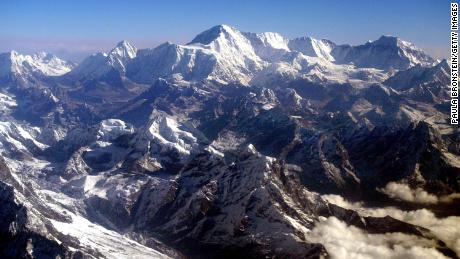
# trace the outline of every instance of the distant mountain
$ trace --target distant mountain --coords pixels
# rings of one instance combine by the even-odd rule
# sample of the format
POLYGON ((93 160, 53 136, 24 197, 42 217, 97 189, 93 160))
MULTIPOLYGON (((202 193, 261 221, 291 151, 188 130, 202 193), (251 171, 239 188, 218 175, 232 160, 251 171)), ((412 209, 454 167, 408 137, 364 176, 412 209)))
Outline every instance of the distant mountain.
POLYGON ((31 55, 24 55, 20 54, 15 51, 0 54, 0 82, 7 84, 13 82, 22 85, 27 85, 31 81, 36 81, 49 76, 59 76, 67 73, 75 67, 74 63, 61 59, 52 54, 41 52, 31 55))
POLYGON ((422 84, 431 83, 436 83, 443 86, 447 86, 450 82, 450 75, 449 73, 450 67, 446 60, 442 60, 439 64, 431 67, 425 67, 419 64, 407 70, 397 72, 396 74, 386 80, 384 83, 396 89, 401 90, 406 90, 410 88, 418 86, 422 84))
POLYGON ((367 42, 366 44, 356 46, 344 45, 336 46, 332 52, 332 54, 338 63, 352 63, 358 67, 370 67, 382 69, 392 69, 403 70, 418 64, 424 66, 432 65, 435 61, 434 59, 430 57, 411 43, 402 40, 396 37, 390 36, 381 36, 378 40, 367 42))
POLYGON ((97 53, 87 58, 67 76, 80 80, 90 80, 104 77, 109 80, 117 75, 125 76, 136 83, 149 84, 160 78, 180 78, 181 80, 198 82, 204 80, 228 83, 254 84, 257 80, 262 81, 271 80, 271 73, 278 77, 298 78, 307 77, 313 80, 342 81, 338 78, 351 77, 357 79, 368 69, 377 69, 386 71, 392 69, 406 69, 418 64, 425 66, 432 64, 434 60, 413 45, 394 37, 384 36, 377 40, 359 46, 337 45, 327 40, 319 40, 309 37, 303 37, 289 40, 276 33, 257 33, 241 32, 234 28, 226 25, 218 25, 197 35, 192 41, 185 45, 166 43, 152 49, 137 50, 126 41, 121 42, 108 53, 97 53), (324 70, 331 71, 325 74, 324 70))
POLYGON ((120 75, 124 75, 126 71, 126 66, 129 61, 136 57, 137 49, 130 44, 129 42, 125 41, 120 41, 109 53, 97 53, 92 55, 84 60, 77 66, 66 76, 70 77, 75 80, 84 80, 97 79, 107 75, 112 72, 119 73, 120 75))

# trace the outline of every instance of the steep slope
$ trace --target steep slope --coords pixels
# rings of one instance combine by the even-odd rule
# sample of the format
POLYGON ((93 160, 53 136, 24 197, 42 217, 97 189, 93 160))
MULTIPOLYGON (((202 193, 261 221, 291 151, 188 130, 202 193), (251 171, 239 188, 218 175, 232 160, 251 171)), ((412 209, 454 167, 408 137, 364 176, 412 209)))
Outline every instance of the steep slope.
POLYGON ((448 85, 450 81, 449 77, 450 71, 450 66, 445 59, 435 66, 431 67, 424 67, 420 65, 415 66, 407 70, 397 72, 396 74, 386 80, 385 80, 384 84, 392 87, 397 90, 405 90, 424 84, 437 84, 443 86, 448 85))
POLYGON ((253 33, 243 32, 242 34, 249 40, 255 53, 263 60, 269 62, 273 62, 280 58, 281 56, 290 51, 288 44, 289 40, 285 38, 281 35, 277 33, 270 32, 260 33, 253 33))
POLYGON ((72 78, 74 80, 83 80, 102 79, 107 76, 111 73, 119 73, 120 75, 124 75, 126 69, 125 68, 128 62, 132 59, 136 57, 137 49, 130 44, 129 42, 125 41, 120 41, 109 53, 97 53, 92 55, 84 60, 67 75, 67 76, 72 78))
POLYGON ((424 67, 420 65, 415 66, 407 70, 397 72, 395 75, 387 79, 383 84, 390 86, 395 89, 402 92, 402 94, 411 98, 412 99, 424 102, 432 103, 443 104, 445 100, 449 99, 450 94, 449 90, 450 80, 450 67, 446 60, 443 61, 432 67, 424 67))
POLYGON ((302 38, 297 38, 290 40, 288 44, 289 48, 293 51, 298 51, 302 53, 307 56, 315 57, 319 57, 332 62, 335 61, 333 56, 331 54, 332 50, 336 47, 335 44, 330 41, 322 39, 323 40, 319 40, 309 37, 300 37, 302 38))
POLYGON ((139 84, 134 82, 126 76, 129 64, 137 57, 137 49, 126 41, 121 41, 111 50, 107 53, 96 53, 87 58, 73 70, 63 76, 58 78, 55 88, 59 95, 66 99, 72 112, 77 114, 83 118, 88 117, 87 108, 92 110, 92 115, 99 116, 104 116, 112 111, 116 103, 124 102, 136 96, 146 89, 147 85, 139 84), (91 107, 84 106, 89 103, 91 107), (85 109, 80 109, 83 105, 85 109))
MULTIPOLYGON (((173 250, 157 242, 152 244, 135 236, 127 236, 92 222, 88 220, 91 214, 90 207, 74 196, 63 194, 66 189, 60 190, 61 184, 65 183, 65 179, 54 181, 50 179, 58 171, 59 175, 65 176, 59 164, 37 159, 33 156, 40 154, 45 157, 44 149, 48 146, 35 140, 38 136, 30 136, 33 129, 15 122, 10 122, 18 128, 19 133, 11 132, 22 136, 22 138, 1 140, 2 144, 12 144, 18 147, 10 152, 5 146, 0 147, 8 158, 4 159, 0 155, 0 184, 2 204, 1 211, 3 216, 1 221, 2 241, 0 247, 0 253, 7 258, 27 257, 32 258, 53 258, 59 255, 62 258, 91 258, 95 257, 116 258, 125 258, 132 256, 139 258, 170 258, 167 254, 173 254, 178 257, 173 250), (30 145, 39 145, 39 149, 30 145), (50 177, 47 181, 42 176, 50 177), (162 252, 153 248, 158 247, 162 252)), ((81 174, 87 173, 77 168, 71 168, 81 174)), ((59 150, 62 154, 65 150, 59 150)), ((56 153, 50 153, 53 157, 56 153)), ((107 129, 106 123, 103 128, 107 129)))
POLYGON ((314 223, 315 208, 324 206, 318 196, 300 189, 292 177, 289 167, 285 167, 273 158, 266 157, 257 152, 253 146, 249 145, 246 149, 240 150, 237 159, 234 163, 227 164, 219 157, 209 153, 201 155, 186 166, 178 182, 174 202, 163 207, 152 219, 146 222, 153 225, 139 225, 140 229, 152 227, 182 247, 194 254, 198 251, 193 249, 195 243, 199 242, 206 247, 208 256, 221 256, 227 258, 244 255, 249 258, 258 258, 262 256, 269 256, 298 258, 307 257, 315 258, 327 254, 320 244, 310 244, 305 241, 305 233, 314 223))

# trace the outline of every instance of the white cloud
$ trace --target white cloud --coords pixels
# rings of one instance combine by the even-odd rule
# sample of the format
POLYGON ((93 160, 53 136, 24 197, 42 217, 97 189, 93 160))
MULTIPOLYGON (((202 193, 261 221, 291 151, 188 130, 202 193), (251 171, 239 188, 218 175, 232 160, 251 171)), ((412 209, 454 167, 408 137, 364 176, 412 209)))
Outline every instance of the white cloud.
POLYGON ((388 215, 399 220, 415 225, 417 225, 429 229, 436 237, 445 242, 448 247, 455 251, 458 256, 460 256, 460 217, 456 216, 451 216, 444 218, 438 218, 430 211, 426 209, 422 209, 411 211, 404 211, 394 207, 372 208, 363 207, 363 203, 354 203, 344 200, 341 196, 335 195, 323 195, 322 197, 332 203, 347 209, 352 209, 356 211, 361 215, 366 216, 383 217, 388 215))
POLYGON ((377 190, 385 194, 391 198, 398 200, 416 203, 423 204, 428 204, 449 203, 456 199, 460 199, 460 193, 454 193, 449 195, 439 196, 434 195, 427 192, 421 188, 412 189, 405 183, 390 182, 383 188, 378 188, 377 190))
POLYGON ((368 234, 356 227, 350 226, 334 217, 330 217, 318 223, 309 235, 309 241, 318 242, 323 244, 332 258, 352 258, 356 259, 379 258, 396 258, 407 259, 414 258, 421 259, 425 258, 429 259, 434 258, 447 258, 433 247, 435 245, 433 241, 411 235, 399 233, 375 234, 368 234))
POLYGON ((390 182, 383 188, 377 189, 381 192, 394 199, 411 202, 417 203, 428 204, 435 204, 439 201, 436 195, 430 194, 424 190, 420 188, 412 189, 406 184, 394 182, 390 182))

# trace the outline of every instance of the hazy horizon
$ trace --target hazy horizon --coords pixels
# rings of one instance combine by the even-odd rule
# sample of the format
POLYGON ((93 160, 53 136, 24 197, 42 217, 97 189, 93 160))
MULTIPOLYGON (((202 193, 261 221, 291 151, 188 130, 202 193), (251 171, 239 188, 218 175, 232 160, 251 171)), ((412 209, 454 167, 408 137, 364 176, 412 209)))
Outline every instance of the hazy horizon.
POLYGON ((201 1, 197 4, 181 1, 170 2, 160 1, 153 2, 140 0, 127 3, 104 1, 91 2, 85 0, 77 3, 45 1, 0 1, 0 14, 4 20, 0 25, 0 52, 15 50, 21 53, 29 54, 40 51, 46 51, 74 61, 80 61, 91 53, 108 51, 122 40, 127 40, 138 48, 151 48, 168 41, 181 44, 191 41, 195 35, 218 24, 226 24, 245 32, 277 32, 287 38, 306 36, 328 39, 338 44, 360 45, 369 40, 376 40, 382 35, 392 35, 413 43, 435 58, 446 58, 449 54, 449 1, 407 1, 403 2, 391 1, 351 1, 345 6, 339 1, 330 1, 326 4, 289 1, 285 3, 266 1, 235 1, 228 3, 221 1, 201 1), (412 11, 416 4, 417 12, 412 11))

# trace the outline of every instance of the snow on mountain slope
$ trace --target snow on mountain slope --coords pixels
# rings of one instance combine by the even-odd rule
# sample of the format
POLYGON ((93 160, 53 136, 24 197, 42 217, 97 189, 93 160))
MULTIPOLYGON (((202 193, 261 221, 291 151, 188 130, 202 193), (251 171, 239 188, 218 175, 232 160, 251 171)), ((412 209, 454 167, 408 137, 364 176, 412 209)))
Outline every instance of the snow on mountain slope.
POLYGON ((113 66, 119 71, 123 72, 125 74, 126 70, 125 66, 128 61, 136 57, 137 51, 137 49, 130 44, 130 43, 126 41, 122 41, 117 44, 115 48, 113 49, 108 53, 109 63, 113 66))
MULTIPOLYGON (((188 255, 206 257, 207 251, 282 258, 333 255, 331 243, 341 238, 328 239, 321 236, 328 223, 342 229, 354 229, 331 220, 322 221, 322 217, 336 216, 343 221, 359 221, 359 232, 372 239, 374 235, 410 238, 405 234, 385 234, 419 227, 403 225, 389 231, 386 224, 392 219, 379 219, 376 226, 368 224, 353 211, 343 212, 341 219, 331 206, 311 190, 357 191, 357 199, 373 192, 360 187, 384 183, 387 177, 404 177, 408 171, 415 183, 447 193, 458 189, 458 131, 445 123, 448 117, 444 107, 446 98, 438 93, 447 90, 449 70, 446 61, 432 67, 427 57, 411 44, 389 37, 360 46, 337 46, 332 42, 305 37, 289 40, 276 33, 246 33, 224 25, 208 29, 186 45, 166 43, 152 49, 137 50, 124 40, 109 52, 92 55, 65 77, 47 78, 32 88, 41 94, 10 93, 5 87, 0 94, 0 152, 14 172, 12 177, 21 183, 16 186, 19 202, 26 205, 34 227, 48 238, 60 242, 71 249, 85 252, 95 257, 154 258, 163 256, 149 238, 167 241, 188 255), (429 140, 439 131, 422 129, 402 131, 412 122, 422 121, 444 127, 443 135, 429 140), (46 122, 35 127, 17 118, 18 110, 32 117, 46 116, 46 122), (139 90, 122 100, 115 100, 112 92, 126 84, 139 90), (144 93, 136 82, 148 83, 152 86, 144 93), (309 232, 319 239, 308 240, 309 232), (107 99, 95 98, 94 92, 107 99), (45 106, 37 115, 31 113, 45 106), (35 192, 22 192, 29 187, 35 192), (58 112, 48 112, 50 106, 58 112)), ((391 247, 397 239, 389 238, 384 247, 391 247)), ((427 237, 427 247, 437 243, 434 238, 427 237)), ((0 63, 0 69, 13 67, 7 62, 0 63)))
POLYGON ((194 152, 200 147, 200 138, 194 135, 195 130, 180 123, 175 118, 162 114, 155 114, 150 122, 147 130, 145 133, 149 143, 149 149, 151 157, 163 165, 168 164, 175 164, 182 163, 194 152))
POLYGON ((243 35, 250 40, 252 46, 256 54, 262 59, 268 62, 272 62, 278 60, 281 56, 290 51, 288 45, 289 40, 284 38, 284 37, 277 33, 270 32, 260 33, 252 33, 244 32, 243 35))
MULTIPOLYGON (((213 71, 216 65, 217 61, 212 51, 199 47, 179 45, 167 42, 153 49, 140 50, 136 59, 130 65, 127 71, 127 75, 135 81, 143 83, 152 83, 155 79, 162 78, 166 78, 178 74, 187 81, 199 81, 207 78, 213 71)), ((225 77, 232 77, 232 73, 222 72, 225 77)))
POLYGON ((144 51, 140 51, 135 63, 131 69, 130 74, 139 81, 144 82, 151 82, 155 79, 161 77, 168 77, 179 72, 184 79, 192 81, 210 80, 214 80, 225 83, 234 82, 239 82, 245 84, 249 81, 253 74, 264 66, 264 63, 260 57, 256 55, 250 41, 239 31, 231 27, 224 25, 220 25, 212 28, 198 35, 191 42, 186 45, 180 45, 169 43, 163 44, 156 48, 144 51))
MULTIPOLYGON (((91 249, 97 251, 106 258, 111 258, 115 259, 126 258, 151 259, 170 258, 170 257, 158 251, 140 244, 114 231, 105 228, 89 221, 85 218, 66 211, 66 214, 71 217, 71 222, 63 222, 55 220, 51 220, 52 225, 60 232, 65 235, 68 235, 79 240, 79 245, 85 247, 85 249, 91 249)), ((76 249, 81 247, 70 247, 76 249)))
POLYGON ((4 121, 0 121, 0 149, 4 151, 14 152, 18 151, 27 152, 38 148, 42 150, 49 146, 36 140, 36 136, 40 134, 40 128, 36 128, 25 125, 24 126, 14 122, 4 121))
POLYGON ((15 51, 11 51, 11 52, 0 54, 0 78, 13 75, 25 77, 34 75, 45 76, 57 76, 62 75, 70 71, 70 70, 76 66, 72 63, 61 59, 52 54, 41 52, 30 55, 24 55, 20 54, 15 51))
POLYGON ((260 74, 275 73, 289 75, 290 78, 309 78, 314 80, 326 78, 330 81, 341 76, 331 76, 331 74, 343 74, 343 71, 348 71, 345 76, 356 75, 353 79, 362 81, 371 80, 380 82, 386 78, 380 70, 403 69, 419 64, 424 66, 432 64, 434 60, 412 44, 394 37, 383 36, 378 40, 354 47, 343 45, 338 46, 329 40, 319 40, 309 37, 303 37, 289 40, 276 33, 253 33, 241 32, 229 26, 221 25, 212 28, 199 34, 188 45, 165 44, 150 51, 142 51, 137 65, 132 70, 135 78, 143 82, 147 82, 159 77, 168 77, 179 72, 186 81, 199 81, 205 79, 226 83, 233 82, 247 83, 257 81, 253 79, 264 76, 260 74), (320 64, 307 77, 305 71, 310 69, 307 64, 313 63, 320 64), (296 53, 302 53, 305 57, 302 62, 294 60, 300 56, 296 53), (141 68, 146 68, 143 72, 141 68), (319 58, 315 60, 310 58, 319 58))
POLYGON ((8 172, 2 171, 1 182, 7 182, 15 187, 14 193, 16 202, 24 206, 27 211, 26 218, 21 220, 26 220, 30 231, 34 231, 42 235, 63 245, 71 251, 78 251, 95 258, 99 257, 110 258, 170 258, 170 257, 156 250, 141 244, 119 233, 89 221, 86 214, 82 213, 82 204, 80 200, 71 197, 59 192, 55 185, 52 189, 52 183, 48 183, 44 185, 51 189, 45 189, 40 184, 45 182, 30 177, 35 175, 51 165, 44 161, 35 160, 27 163, 10 159, 6 159, 11 168, 8 172))
MULTIPOLYGON (((359 68, 373 68, 383 70, 398 69, 406 69, 418 64, 425 66, 433 64, 434 60, 412 44, 395 37, 383 36, 376 40, 359 46, 337 45, 330 41, 304 37, 289 40, 276 33, 269 32, 261 33, 241 32, 234 28, 226 25, 220 25, 211 28, 199 34, 189 43, 185 45, 166 43, 152 49, 138 50, 126 41, 121 41, 108 53, 101 53, 93 54, 68 73, 68 78, 75 80, 89 80, 103 77, 112 78, 116 74, 127 77, 137 82, 150 84, 159 78, 170 78, 179 75, 185 80, 198 82, 205 80, 215 81, 226 84, 235 82, 246 85, 264 69, 300 53, 306 56, 319 58, 337 66, 328 65, 328 71, 337 70, 350 70, 349 65, 354 65, 359 68)), ((65 66, 65 62, 54 57, 43 53, 32 56, 23 56, 13 52, 9 54, 11 62, 0 59, 0 77, 9 76, 8 67, 16 73, 24 73, 20 65, 25 62, 36 71, 46 75, 60 75, 70 70, 71 66, 65 66)), ((279 68, 270 70, 282 69, 292 76, 302 78, 305 73, 293 73, 299 71, 298 64, 285 63, 279 68)), ((319 78, 325 77, 332 78, 324 73, 324 69, 317 69, 315 73, 319 78)), ((355 73, 362 74, 362 70, 355 73)))
POLYGON ((127 134, 131 134, 134 133, 134 129, 132 125, 128 124, 121 120, 115 119, 106 119, 100 123, 100 125, 98 133, 98 139, 107 140, 113 140, 120 136, 127 134))
MULTIPOLYGON (((167 78, 180 77, 186 81, 214 81, 225 84, 232 83, 240 83, 246 86, 265 69, 277 63, 282 62, 300 53, 308 57, 321 59, 318 63, 327 63, 328 73, 341 73, 341 70, 352 70, 351 64, 359 68, 372 68, 381 70, 398 69, 405 69, 416 64, 429 65, 434 61, 422 51, 411 44, 394 37, 383 36, 378 40, 359 46, 337 45, 328 40, 320 40, 309 37, 302 37, 289 40, 276 33, 269 32, 261 33, 242 32, 232 27, 225 25, 218 25, 198 34, 192 41, 185 45, 175 44, 167 42, 155 48, 136 51, 130 44, 124 41, 119 43, 109 54, 101 53, 91 56, 69 74, 78 74, 82 78, 96 78, 116 70, 135 82, 149 84, 160 78, 167 78)), ((292 76, 298 78, 305 77, 303 73, 294 73, 300 70, 298 64, 284 62, 280 68, 270 70, 282 69, 292 76)), ((367 76, 376 79, 382 76, 363 75, 364 73, 372 74, 373 70, 364 71, 359 69, 354 72, 362 76, 364 82, 367 76)), ((320 78, 327 77, 330 81, 333 78, 325 73, 325 69, 316 69, 314 74, 320 78)))
POLYGON ((368 68, 356 68, 355 66, 346 64, 340 65, 331 62, 325 58, 308 56, 298 52, 292 52, 285 55, 278 61, 271 64, 253 77, 251 84, 264 86, 275 85, 281 82, 285 82, 301 78, 305 79, 312 82, 323 83, 350 83, 357 87, 361 87, 375 83, 381 82, 388 78, 387 72, 378 69, 368 68))
POLYGON ((3 93, 0 93, 0 114, 4 115, 6 113, 10 112, 12 108, 16 107, 17 106, 17 102, 16 101, 13 97, 3 93))
POLYGON ((443 86, 447 86, 450 82, 450 67, 446 60, 444 60, 435 66, 431 67, 426 67, 419 65, 413 67, 407 70, 398 72, 394 75, 384 82, 384 84, 388 85, 398 90, 406 90, 413 87, 417 86, 421 84, 432 83, 436 83, 443 86))
MULTIPOLYGON (((108 119, 104 120, 96 126, 92 137, 91 133, 79 142, 86 143, 73 153, 66 166, 66 176, 67 178, 77 175, 83 175, 104 172, 108 172, 120 169, 137 171, 142 172, 146 171, 153 172, 161 169, 166 171, 172 173, 184 163, 187 162, 188 158, 199 150, 203 148, 203 138, 201 133, 190 125, 177 121, 179 119, 161 112, 154 112, 149 122, 139 128, 135 128, 130 124, 118 119, 108 119)), ((73 140, 69 136, 66 140, 70 146, 73 140)), ((87 180, 92 179, 89 176, 87 180)))
POLYGON ((125 41, 120 41, 109 53, 97 53, 92 55, 84 60, 74 69, 67 75, 73 78, 86 80, 91 79, 97 79, 106 75, 111 72, 116 72, 120 74, 120 75, 124 75, 126 71, 126 66, 129 61, 136 57, 137 53, 137 49, 130 44, 129 42, 125 41))
MULTIPOLYGON (((293 40, 289 40, 276 33, 253 33, 241 32, 232 27, 224 25, 214 27, 199 34, 188 45, 181 45, 166 43, 152 50, 140 51, 138 57, 129 74, 139 81, 148 82, 159 77, 168 77, 179 72, 185 80, 198 81, 205 79, 226 83, 235 82, 247 84, 265 68, 271 64, 287 58, 298 51, 308 56, 317 57, 330 61, 335 61, 330 54, 333 45, 330 41, 307 38, 301 38, 293 40)), ((291 71, 297 69, 293 65, 285 64, 291 71)))
MULTIPOLYGON (((402 55, 406 57, 410 62, 410 66, 414 66, 418 64, 422 65, 423 66, 427 66, 431 65, 436 61, 430 57, 419 48, 417 47, 413 44, 409 42, 402 40, 398 38, 397 40, 397 44, 398 48, 402 51, 402 55)), ((380 40, 385 36, 383 36, 378 40, 380 40)))
POLYGON ((323 39, 319 40, 309 37, 303 37, 299 38, 296 38, 289 41, 288 45, 291 51, 298 51, 308 56, 315 57, 319 57, 327 60, 333 62, 335 58, 331 55, 332 49, 336 46, 332 42, 323 39))
POLYGON ((392 68, 399 70, 403 70, 418 64, 425 66, 431 65, 436 61, 420 49, 410 43, 393 36, 381 36, 380 38, 374 41, 370 41, 363 45, 354 46, 346 45, 339 45, 332 49, 332 54, 337 62, 341 64, 346 63, 352 63, 359 67, 370 67, 388 70, 392 68))

